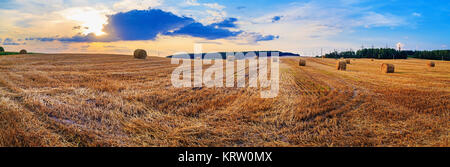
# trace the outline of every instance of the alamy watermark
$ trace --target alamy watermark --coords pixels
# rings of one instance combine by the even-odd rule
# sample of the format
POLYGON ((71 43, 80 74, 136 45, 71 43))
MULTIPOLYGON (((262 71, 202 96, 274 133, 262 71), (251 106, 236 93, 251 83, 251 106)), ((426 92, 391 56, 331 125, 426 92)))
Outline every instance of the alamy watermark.
POLYGON ((229 52, 225 53, 225 57, 220 53, 207 53, 203 55, 202 51, 202 47, 199 43, 194 46, 194 54, 190 55, 185 52, 176 53, 172 58, 171 63, 174 64, 182 64, 174 70, 171 77, 172 85, 177 88, 188 87, 205 87, 209 88, 216 87, 231 87, 246 88, 244 87, 260 88, 261 92, 260 93, 261 98, 273 98, 278 96, 279 88, 279 52, 270 52, 268 57, 268 52, 229 52), (207 69, 203 69, 203 65, 211 65, 207 69), (268 61, 270 61, 270 68, 269 65, 268 61))

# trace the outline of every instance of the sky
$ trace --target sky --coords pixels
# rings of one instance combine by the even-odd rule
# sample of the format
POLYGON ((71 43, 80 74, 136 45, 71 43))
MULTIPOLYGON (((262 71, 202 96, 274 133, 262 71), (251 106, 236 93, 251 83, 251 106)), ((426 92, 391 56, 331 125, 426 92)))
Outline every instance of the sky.
POLYGON ((203 52, 265 50, 275 50, 298 53, 304 56, 314 56, 333 51, 343 51, 374 47, 383 47, 395 48, 400 45, 403 50, 423 50, 446 49, 450 46, 450 1, 434 0, 267 0, 224 0, 220 1, 208 0, 46 0, 0 0, 0 45, 8 51, 26 49, 30 52, 49 53, 107 53, 130 54, 137 48, 145 49, 151 56, 166 56, 180 52, 193 52, 195 44, 202 44, 203 52))

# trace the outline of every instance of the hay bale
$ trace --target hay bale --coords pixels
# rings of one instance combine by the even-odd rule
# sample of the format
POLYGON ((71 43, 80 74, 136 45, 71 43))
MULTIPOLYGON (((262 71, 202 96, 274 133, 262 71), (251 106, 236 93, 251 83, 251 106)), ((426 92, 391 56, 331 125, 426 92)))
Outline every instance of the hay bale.
POLYGON ((371 61, 374 61, 374 59, 371 59, 371 61))
POLYGON ((306 66, 306 60, 301 60, 303 59, 299 60, 299 66, 306 66))
POLYGON ((345 71, 346 69, 346 65, 347 65, 346 61, 338 61, 337 64, 336 68, 338 69, 336 70, 340 70, 345 71))
POLYGON ((147 55, 147 52, 145 50, 141 49, 136 49, 134 52, 134 58, 139 59, 146 59, 147 55))
POLYGON ((346 64, 350 64, 351 62, 348 58, 346 61, 346 64))
POLYGON ((435 62, 431 61, 427 63, 428 67, 435 67, 435 62))
POLYGON ((27 51, 24 49, 22 49, 22 51, 21 49, 19 53, 22 54, 27 54, 27 51))
POLYGON ((0 52, 4 52, 5 51, 3 47, 0 46, 0 52))
POLYGON ((392 64, 383 63, 381 67, 381 71, 384 73, 394 73, 395 69, 395 66, 392 64))

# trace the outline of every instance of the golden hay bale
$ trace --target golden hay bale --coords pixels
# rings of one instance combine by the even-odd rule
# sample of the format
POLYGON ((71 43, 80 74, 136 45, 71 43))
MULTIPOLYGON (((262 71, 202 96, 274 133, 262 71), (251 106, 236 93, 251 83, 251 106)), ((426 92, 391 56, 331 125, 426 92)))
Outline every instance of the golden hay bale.
POLYGON ((346 69, 346 65, 347 65, 346 61, 338 61, 336 66, 337 70, 340 70, 345 71, 346 69))
POLYGON ((435 62, 431 61, 427 63, 428 67, 435 67, 435 62))
POLYGON ((306 66, 306 60, 301 60, 303 59, 299 60, 299 66, 306 66))
POLYGON ((381 67, 381 71, 384 73, 394 73, 395 69, 395 66, 392 64, 383 63, 381 67))
POLYGON ((136 49, 134 52, 134 58, 139 59, 146 59, 147 55, 147 52, 145 50, 141 49, 136 49))
POLYGON ((346 61, 347 64, 350 64, 351 62, 348 58, 346 61))
POLYGON ((22 51, 21 49, 19 53, 22 54, 27 54, 27 51, 24 49, 22 49, 22 51))

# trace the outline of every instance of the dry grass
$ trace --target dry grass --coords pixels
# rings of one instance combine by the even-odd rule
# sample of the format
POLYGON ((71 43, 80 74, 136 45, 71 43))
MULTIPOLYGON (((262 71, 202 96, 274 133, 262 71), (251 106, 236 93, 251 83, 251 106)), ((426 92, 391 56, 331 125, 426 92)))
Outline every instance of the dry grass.
POLYGON ((449 146, 450 76, 450 62, 436 61, 436 68, 424 67, 425 60, 378 60, 374 63, 368 59, 362 59, 347 68, 347 72, 340 72, 334 69, 335 59, 308 59, 308 68, 302 68, 298 66, 299 58, 281 59, 281 79, 279 96, 273 99, 259 99, 259 90, 254 88, 172 88, 169 77, 176 65, 170 65, 170 59, 152 57, 147 60, 136 60, 132 56, 116 55, 19 55, 0 57, 0 146, 449 146), (396 73, 388 75, 378 72, 382 62, 396 65, 396 73))

